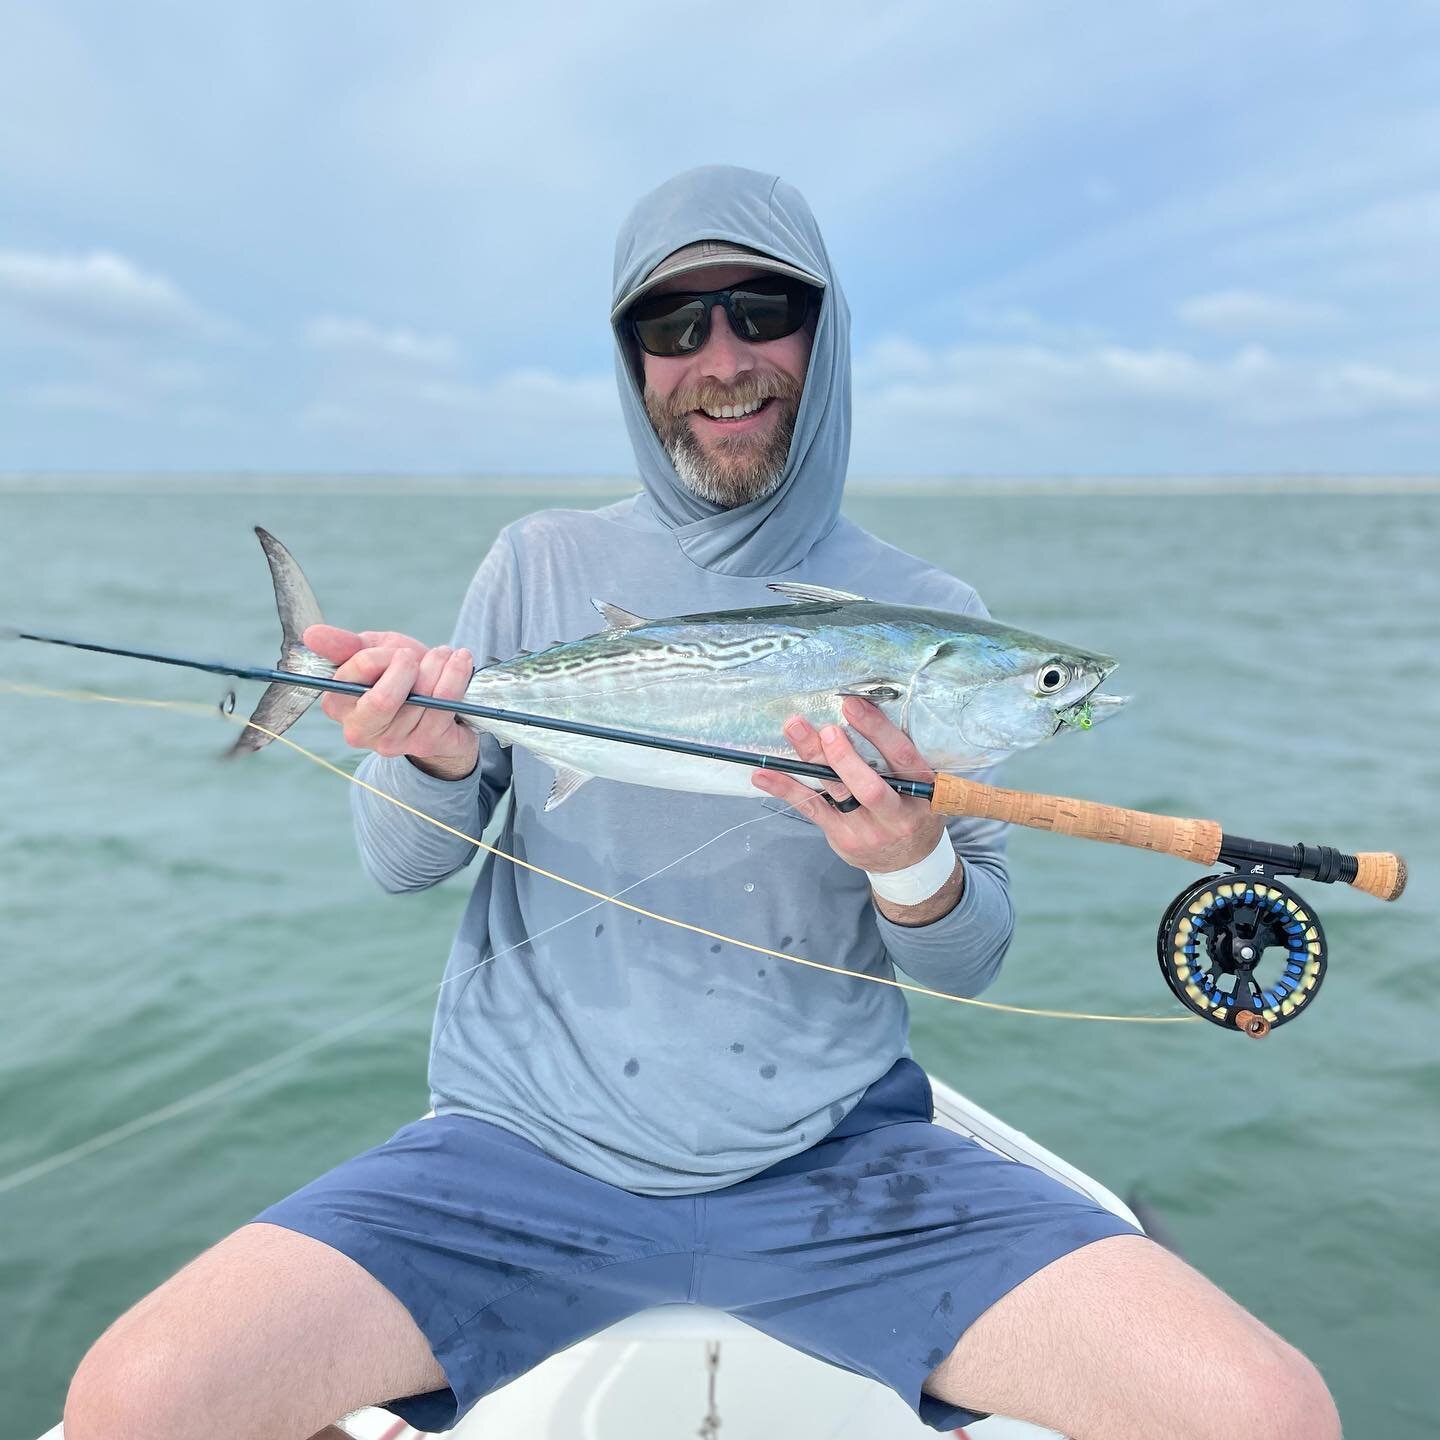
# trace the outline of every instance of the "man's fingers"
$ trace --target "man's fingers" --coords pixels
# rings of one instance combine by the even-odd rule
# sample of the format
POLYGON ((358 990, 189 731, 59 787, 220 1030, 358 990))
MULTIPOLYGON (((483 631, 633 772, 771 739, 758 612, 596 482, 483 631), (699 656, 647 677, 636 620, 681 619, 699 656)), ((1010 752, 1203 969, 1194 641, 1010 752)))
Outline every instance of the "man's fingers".
POLYGON ((358 651, 364 647, 365 642, 359 634, 337 627, 325 624, 316 624, 308 627, 302 634, 302 643, 319 655, 337 665, 345 663, 358 651))
MULTIPOLYGON (((453 726, 454 716, 412 705, 401 707, 376 744, 382 754, 422 753, 426 747, 424 736, 453 726)), ((434 686, 451 654, 449 647, 434 647, 420 657, 418 671, 407 693, 419 695, 433 695, 434 686)))
POLYGON ((351 745, 369 747, 394 719, 413 687, 422 656, 411 649, 394 652, 390 662, 374 680, 368 693, 358 699, 345 731, 345 738, 351 745))
POLYGON ((429 648, 422 641, 400 632, 386 632, 366 631, 359 634, 365 647, 398 650, 410 650, 423 654, 429 648))
MULTIPOLYGON (((784 733, 800 759, 810 763, 828 764, 817 730, 800 716, 792 716, 784 725, 784 733)), ((850 795, 849 789, 839 781, 824 781, 826 791, 837 800, 847 799, 850 795)))
MULTIPOLYGON (((474 669, 469 650, 451 650, 443 647, 435 653, 442 657, 432 684, 427 684, 428 677, 424 665, 415 687, 417 693, 428 693, 440 699, 462 699, 474 669)), ((456 742, 454 732, 458 717, 452 713, 419 708, 420 719, 410 734, 405 753, 422 755, 446 752, 454 748, 456 742)))
POLYGON ((842 729, 834 725, 825 725, 819 732, 825 762, 841 776, 852 794, 866 809, 882 814, 890 814, 898 810, 900 798, 859 755, 842 729))
POLYGON ((847 722, 870 742, 881 755, 889 772, 903 778, 932 781, 935 773, 916 748, 908 735, 885 716, 879 708, 869 702, 853 696, 847 696, 842 703, 842 712, 847 722))
POLYGON ((756 770, 752 775, 752 784, 790 806, 820 827, 828 837, 835 822, 835 813, 820 793, 783 773, 767 770, 756 770))

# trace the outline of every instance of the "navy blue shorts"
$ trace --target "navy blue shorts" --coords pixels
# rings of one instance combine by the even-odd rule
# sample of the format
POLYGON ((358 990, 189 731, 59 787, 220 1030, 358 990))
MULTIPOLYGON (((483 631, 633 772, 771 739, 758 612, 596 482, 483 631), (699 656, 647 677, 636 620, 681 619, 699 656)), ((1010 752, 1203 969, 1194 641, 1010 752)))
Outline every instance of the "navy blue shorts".
POLYGON ((446 1431, 481 1398, 557 1352, 636 1312, 660 1304, 689 1302, 717 1308, 804 1352, 887 1385, 936 1430, 954 1429, 979 1416, 921 1393, 922 1383, 976 1318, 1014 1287, 1058 1257, 1105 1236, 1136 1233, 1131 1225, 1051 1178, 933 1123, 933 1096, 924 1070, 902 1058, 823 1141, 740 1183, 697 1195, 638 1195, 576 1171, 519 1136, 474 1117, 451 1115, 408 1123, 388 1141, 340 1165, 254 1218, 318 1239, 359 1263, 408 1308, 444 1371, 450 1388, 390 1401, 385 1407, 419 1430, 446 1431))

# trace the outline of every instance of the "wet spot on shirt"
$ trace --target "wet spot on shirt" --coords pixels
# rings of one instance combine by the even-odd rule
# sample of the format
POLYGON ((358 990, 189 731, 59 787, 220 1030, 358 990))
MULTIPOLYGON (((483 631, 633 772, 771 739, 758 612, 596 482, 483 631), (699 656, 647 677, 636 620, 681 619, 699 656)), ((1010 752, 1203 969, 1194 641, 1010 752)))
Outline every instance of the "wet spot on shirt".
POLYGON ((705 991, 705 994, 707 997, 712 996, 716 993, 714 988, 710 988, 705 991))
POLYGON ((760 1067, 759 1073, 763 1079, 773 1079, 777 1072, 777 1067, 773 1064, 766 1064, 760 1067))
POLYGON ((713 944, 709 947, 710 953, 715 954, 720 953, 722 946, 719 942, 713 944))
POLYGON ((837 1102, 833 1104, 829 1107, 829 1113, 832 1125, 837 1124, 844 1118, 845 1114, 844 1106, 837 1102))
POLYGON ((564 1303, 567 1308, 572 1306, 579 1302, 581 1296, 577 1293, 571 1293, 564 1296, 564 1303))
POLYGON ((946 1352, 942 1349, 937 1347, 931 1350, 926 1357, 925 1363, 933 1369, 939 1365, 946 1357, 946 1352))
POLYGON ((624 1067, 624 1074, 630 1078, 638 1074, 640 1068, 638 1059, 631 1057, 626 1063, 624 1067))
POLYGON ((596 924, 594 931, 594 936, 599 937, 603 932, 605 928, 603 922, 596 924))
POLYGON ((745 1047, 743 1043, 738 1041, 731 1044, 730 1049, 732 1052, 738 1054, 743 1053, 745 1047))
POLYGON ((597 1246, 603 1248, 608 1248, 612 1242, 608 1236, 598 1234, 592 1237, 593 1243, 597 1246))
POLYGON ((932 1315, 950 1315, 953 1310, 953 1301, 951 1291, 942 1292, 936 1305, 932 1311, 932 1315))
POLYGON ((756 973, 758 978, 763 978, 766 976, 767 972, 765 968, 759 968, 756 973))
POLYGON ((792 936, 786 935, 781 937, 777 948, 784 949, 792 943, 792 936))

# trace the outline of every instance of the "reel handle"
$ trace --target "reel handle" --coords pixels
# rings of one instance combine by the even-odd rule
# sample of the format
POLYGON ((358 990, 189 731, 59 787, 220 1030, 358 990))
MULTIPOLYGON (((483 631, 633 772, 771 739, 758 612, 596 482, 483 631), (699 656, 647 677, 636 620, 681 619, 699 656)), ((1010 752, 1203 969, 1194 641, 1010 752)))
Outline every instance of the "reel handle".
POLYGON ((1270 867, 1270 873, 1296 874, 1325 881, 1340 880, 1380 899, 1393 902, 1403 892, 1408 875, 1404 858, 1390 852, 1369 852, 1351 856, 1321 847, 1273 845, 1225 835, 1216 821, 1153 814, 1076 798, 1038 794, 991 786, 952 774, 936 773, 930 802, 936 813, 983 818, 1162 853, 1210 866, 1220 860, 1238 866, 1258 862, 1270 867))

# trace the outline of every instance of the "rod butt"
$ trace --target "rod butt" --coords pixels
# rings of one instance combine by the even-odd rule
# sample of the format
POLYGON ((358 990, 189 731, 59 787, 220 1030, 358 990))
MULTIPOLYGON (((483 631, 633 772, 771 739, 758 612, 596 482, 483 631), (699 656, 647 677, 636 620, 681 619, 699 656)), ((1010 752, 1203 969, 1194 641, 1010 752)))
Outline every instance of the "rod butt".
POLYGON ((1353 887, 1386 901, 1395 901, 1404 892, 1408 877, 1408 870, 1405 860, 1397 854, 1386 852, 1368 852, 1355 855, 1358 867, 1356 877, 1351 883, 1353 887))

